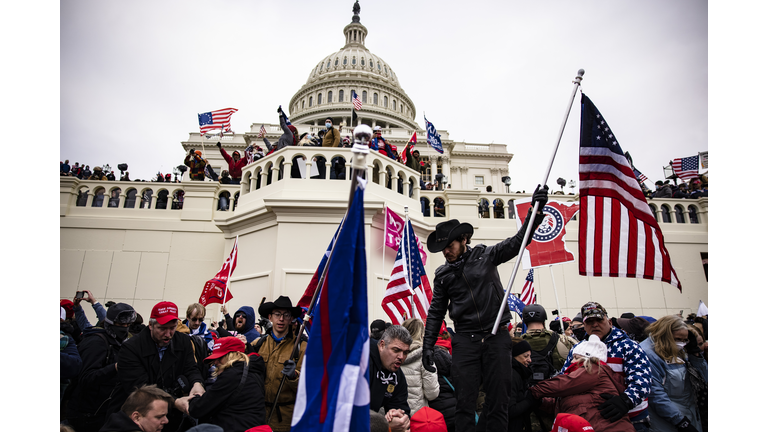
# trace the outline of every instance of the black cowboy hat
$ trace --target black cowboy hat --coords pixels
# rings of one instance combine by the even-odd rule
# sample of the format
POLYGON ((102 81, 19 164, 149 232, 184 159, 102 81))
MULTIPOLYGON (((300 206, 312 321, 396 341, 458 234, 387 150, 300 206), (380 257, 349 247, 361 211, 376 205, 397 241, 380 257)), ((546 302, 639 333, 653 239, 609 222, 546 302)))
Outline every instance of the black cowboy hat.
POLYGON ((259 315, 263 317, 268 317, 269 313, 270 315, 274 309, 285 309, 289 310, 294 318, 300 316, 302 311, 300 307, 293 307, 292 303, 289 297, 281 296, 273 302, 266 302, 259 306, 258 311, 259 315))
POLYGON ((427 243, 428 250, 433 253, 441 252, 446 247, 454 240, 462 234, 467 233, 471 236, 473 233, 473 228, 471 224, 467 223, 460 223, 456 218, 448 221, 438 224, 435 231, 428 236, 427 243))

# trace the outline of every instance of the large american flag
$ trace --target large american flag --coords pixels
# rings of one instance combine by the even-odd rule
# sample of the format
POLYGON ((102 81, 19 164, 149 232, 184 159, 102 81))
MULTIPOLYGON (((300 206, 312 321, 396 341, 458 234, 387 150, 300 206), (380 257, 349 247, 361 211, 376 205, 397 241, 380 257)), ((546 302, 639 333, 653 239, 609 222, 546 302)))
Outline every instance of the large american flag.
POLYGON ((233 113, 239 110, 232 108, 224 109, 198 114, 198 117, 200 129, 200 133, 202 134, 211 130, 220 129, 227 130, 231 128, 230 120, 233 113))
POLYGON ((699 157, 697 154, 696 156, 674 159, 672 162, 672 168, 675 174, 682 180, 687 181, 698 177, 698 169, 699 157))
POLYGON ((352 100, 354 107, 356 110, 360 110, 362 107, 362 102, 358 94, 353 90, 352 93, 352 100))
POLYGON ((535 293, 533 279, 533 269, 530 270, 527 276, 520 296, 520 300, 526 305, 530 305, 535 303, 535 293))
POLYGON ((410 220, 407 223, 408 239, 401 240, 400 245, 391 276, 382 301, 382 306, 393 324, 400 325, 408 318, 418 318, 425 322, 432 297, 432 291, 421 258, 418 248, 418 242, 415 237, 410 220), (408 259, 410 255, 410 282, 408 276, 408 259), (413 307, 415 303, 415 314, 413 307))
POLYGON ((580 275, 653 279, 667 282, 681 290, 680 282, 672 266, 669 254, 664 244, 663 234, 649 207, 630 165, 606 121, 588 97, 582 94, 582 115, 579 166, 580 188, 579 249, 579 271, 580 275))

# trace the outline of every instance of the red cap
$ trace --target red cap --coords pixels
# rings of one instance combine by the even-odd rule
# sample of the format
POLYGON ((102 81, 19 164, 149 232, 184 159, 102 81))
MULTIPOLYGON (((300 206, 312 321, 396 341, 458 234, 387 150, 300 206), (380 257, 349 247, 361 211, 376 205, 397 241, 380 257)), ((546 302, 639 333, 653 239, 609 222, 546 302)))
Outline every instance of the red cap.
POLYGON ((552 431, 563 432, 574 432, 595 431, 588 421, 577 415, 565 413, 561 413, 556 416, 552 431))
POLYGON ((172 302, 160 302, 154 306, 151 312, 150 318, 155 320, 161 325, 165 325, 170 321, 178 319, 178 309, 176 305, 172 302))
POLYGON ((231 352, 245 352, 245 344, 238 338, 229 336, 217 339, 213 347, 212 354, 205 358, 205 360, 212 360, 217 359, 231 352))
POLYGON ((66 299, 62 299, 60 302, 60 307, 64 308, 66 312, 66 318, 69 319, 73 317, 74 317, 74 309, 73 311, 74 303, 70 300, 66 299))
POLYGON ((447 427, 443 415, 434 409, 429 407, 423 407, 416 412, 411 418, 410 422, 411 432, 447 432, 447 427))
POLYGON ((251 428, 245 431, 246 432, 273 432, 273 431, 270 426, 266 425, 261 425, 263 426, 259 426, 251 428))

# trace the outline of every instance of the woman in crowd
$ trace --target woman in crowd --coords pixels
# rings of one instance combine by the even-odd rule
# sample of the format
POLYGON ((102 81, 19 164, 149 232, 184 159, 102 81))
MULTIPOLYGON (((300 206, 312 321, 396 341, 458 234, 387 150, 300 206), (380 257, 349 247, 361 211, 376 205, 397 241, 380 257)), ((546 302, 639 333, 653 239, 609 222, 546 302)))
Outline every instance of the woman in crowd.
POLYGON ((607 364, 607 348, 597 335, 591 335, 588 339, 573 348, 573 361, 563 374, 541 382, 530 389, 532 396, 538 399, 549 397, 559 398, 555 408, 557 413, 567 413, 577 415, 587 420, 597 431, 614 432, 631 432, 635 430, 627 415, 614 422, 603 418, 598 410, 598 406, 605 402, 604 394, 614 396, 623 393, 625 389, 623 378, 613 372, 607 364))
POLYGON ((440 386, 436 372, 430 372, 425 369, 422 363, 422 348, 424 332, 424 323, 419 319, 412 318, 403 322, 403 326, 408 330, 413 340, 410 346, 410 352, 401 367, 407 381, 408 389, 408 403, 412 414, 417 412, 422 407, 428 406, 428 402, 437 398, 440 391, 440 386))
POLYGON ((264 395, 265 363, 259 355, 245 355, 245 343, 236 337, 225 337, 217 340, 210 356, 206 360, 213 360, 216 368, 213 373, 217 380, 207 387, 203 395, 190 396, 177 399, 175 404, 177 408, 204 423, 210 423, 221 427, 226 432, 242 432, 252 427, 266 424, 264 395))
POLYGON ((697 404, 697 399, 706 390, 707 372, 708 367, 696 342, 695 335, 680 317, 672 315, 663 317, 647 327, 648 338, 639 345, 645 351, 651 364, 651 393, 649 397, 649 412, 651 423, 651 431, 660 432, 702 432, 702 419, 697 404), (688 339, 692 339, 694 343, 690 344, 688 339))

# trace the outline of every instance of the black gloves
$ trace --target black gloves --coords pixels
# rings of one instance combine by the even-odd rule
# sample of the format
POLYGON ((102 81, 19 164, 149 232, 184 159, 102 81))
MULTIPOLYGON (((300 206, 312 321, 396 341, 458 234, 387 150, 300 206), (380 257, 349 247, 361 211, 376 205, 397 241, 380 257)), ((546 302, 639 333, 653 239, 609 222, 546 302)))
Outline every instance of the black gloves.
POLYGON ((434 359, 433 348, 423 347, 422 354, 422 363, 425 369, 430 372, 435 373, 437 368, 434 366, 434 359))
POLYGON ((284 362, 284 367, 282 371, 281 371, 283 375, 284 375, 289 379, 295 379, 297 374, 296 373, 296 364, 293 360, 289 359, 284 362))
POLYGON ((531 202, 532 208, 536 202, 539 202, 539 211, 542 211, 548 200, 548 186, 544 185, 543 188, 538 185, 532 196, 531 202))
POLYGON ((690 355, 698 355, 703 351, 698 347, 697 334, 695 331, 688 330, 688 342, 685 346, 685 351, 690 355))
POLYGON ((193 148, 191 148, 189 152, 189 155, 193 155, 195 153, 195 149, 193 148))
POLYGON ((684 417, 682 421, 678 424, 676 425, 678 432, 698 432, 698 430, 691 424, 690 420, 686 417, 684 417))
POLYGON ((277 113, 282 114, 282 109, 280 105, 277 110, 277 113))
POLYGON ((629 410, 633 405, 627 396, 623 393, 619 395, 601 394, 600 396, 607 400, 597 407, 598 408, 602 417, 607 419, 611 422, 616 422, 629 412, 629 410))
POLYGON ((221 145, 220 142, 217 142, 216 146, 220 149, 221 149, 221 145))

